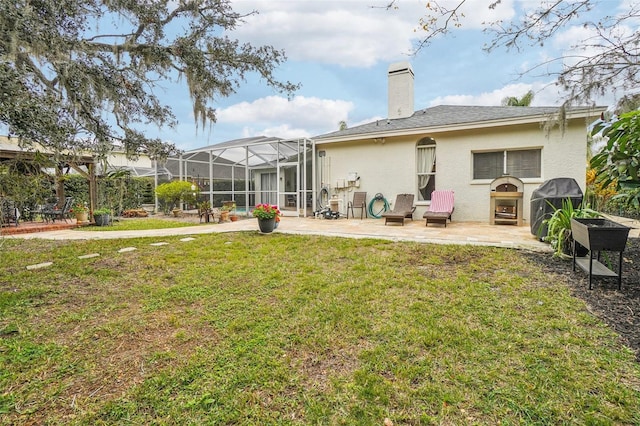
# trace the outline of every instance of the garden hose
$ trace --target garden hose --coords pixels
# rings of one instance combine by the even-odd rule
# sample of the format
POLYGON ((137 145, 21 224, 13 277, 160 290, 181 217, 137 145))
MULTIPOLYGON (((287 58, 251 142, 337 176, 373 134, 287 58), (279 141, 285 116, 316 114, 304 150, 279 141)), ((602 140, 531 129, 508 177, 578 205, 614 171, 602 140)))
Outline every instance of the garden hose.
POLYGON ((371 217, 376 218, 381 218, 383 213, 387 211, 390 207, 388 202, 381 193, 377 193, 374 197, 370 202, 368 206, 368 212, 371 217), (377 204, 378 202, 382 202, 382 208, 376 212, 374 212, 374 204, 377 204))
POLYGON ((326 197, 327 203, 329 199, 329 192, 327 187, 323 187, 318 193, 317 204, 318 209, 321 210, 327 207, 327 204, 324 204, 323 201, 326 197))

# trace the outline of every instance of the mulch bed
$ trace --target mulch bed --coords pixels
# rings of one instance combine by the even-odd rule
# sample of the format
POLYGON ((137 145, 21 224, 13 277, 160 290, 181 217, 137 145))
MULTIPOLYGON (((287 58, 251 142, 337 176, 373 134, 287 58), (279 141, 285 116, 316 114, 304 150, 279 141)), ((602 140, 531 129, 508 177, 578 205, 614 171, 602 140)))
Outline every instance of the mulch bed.
MULTIPOLYGON (((588 275, 580 270, 572 271, 572 260, 555 258, 547 253, 526 253, 531 260, 539 263, 546 272, 560 276, 568 283, 574 296, 584 300, 588 310, 605 322, 620 335, 623 343, 635 351, 637 359, 640 363, 640 239, 630 238, 623 253, 622 280, 622 289, 618 290, 617 278, 592 277, 593 289, 588 290, 588 275)), ((612 253, 615 260, 616 269, 618 257, 617 253, 612 253)))

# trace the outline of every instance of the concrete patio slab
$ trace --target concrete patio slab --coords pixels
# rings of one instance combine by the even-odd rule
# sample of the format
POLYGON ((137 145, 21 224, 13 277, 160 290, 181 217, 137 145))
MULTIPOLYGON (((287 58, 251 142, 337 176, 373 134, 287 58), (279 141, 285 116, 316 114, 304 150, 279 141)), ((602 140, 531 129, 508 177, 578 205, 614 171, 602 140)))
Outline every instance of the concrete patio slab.
MULTIPOLYGON (((549 245, 539 241, 537 237, 532 235, 528 226, 501 225, 491 225, 487 223, 471 222, 451 222, 445 227, 441 225, 425 226, 424 220, 405 220, 404 224, 384 224, 384 219, 327 219, 284 217, 274 232, 277 233, 355 238, 376 238, 395 241, 411 241, 423 243, 458 244, 505 247, 544 251, 551 251, 549 245)), ((147 237, 160 237, 174 235, 191 237, 199 234, 248 231, 258 232, 257 218, 247 218, 232 222, 217 224, 205 224, 179 228, 158 229, 138 231, 90 231, 81 228, 12 235, 6 238, 33 238, 63 240, 116 239, 147 237)))

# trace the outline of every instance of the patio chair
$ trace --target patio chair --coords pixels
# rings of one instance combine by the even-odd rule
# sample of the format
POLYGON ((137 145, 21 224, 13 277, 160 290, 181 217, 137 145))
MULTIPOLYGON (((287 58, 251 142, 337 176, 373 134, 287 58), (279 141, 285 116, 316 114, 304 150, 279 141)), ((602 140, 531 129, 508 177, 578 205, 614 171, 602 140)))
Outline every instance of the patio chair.
POLYGON ((427 211, 423 214, 423 218, 426 220, 425 226, 428 226, 429 221, 442 224, 446 227, 447 223, 447 220, 451 221, 451 217, 454 210, 454 191, 450 190, 436 190, 432 192, 431 199, 431 203, 427 211))
POLYGON ((0 201, 0 222, 2 226, 9 225, 14 222, 17 228, 18 225, 19 217, 19 213, 16 207, 15 202, 11 199, 6 198, 2 198, 0 201))
POLYGON ((384 213, 382 215, 385 219, 385 225, 390 222, 396 222, 400 223, 404 225, 404 218, 411 218, 413 221, 413 213, 416 208, 413 204, 414 198, 414 194, 398 194, 392 210, 384 213))
POLYGON ((364 217, 368 217, 366 207, 366 192, 354 192, 353 196, 353 200, 348 202, 347 207, 347 220, 349 217, 349 210, 351 210, 351 214, 352 218, 356 218, 355 217, 353 209, 361 209, 361 220, 364 217))
POLYGON ((41 214, 44 220, 48 222, 50 219, 53 223, 57 219, 64 220, 66 224, 72 207, 73 197, 66 197, 62 209, 58 209, 56 204, 48 204, 43 207, 41 214))
POLYGON ((211 222, 214 218, 214 214, 213 210, 209 207, 205 206, 201 206, 198 210, 199 220, 201 224, 203 220, 204 219, 206 223, 207 223, 211 222))

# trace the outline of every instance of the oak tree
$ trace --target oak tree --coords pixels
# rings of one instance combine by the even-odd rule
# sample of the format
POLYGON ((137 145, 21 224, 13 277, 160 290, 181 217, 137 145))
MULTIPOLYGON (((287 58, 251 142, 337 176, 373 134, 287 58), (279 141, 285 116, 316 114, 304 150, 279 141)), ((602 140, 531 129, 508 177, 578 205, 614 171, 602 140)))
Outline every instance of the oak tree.
POLYGON ((289 94, 298 87, 294 84, 277 80, 273 72, 286 58, 283 52, 272 47, 243 44, 231 37, 234 29, 244 17, 233 11, 229 1, 217 0, 0 0, 0 121, 25 147, 38 143, 55 152, 89 151, 102 158, 106 157, 116 143, 131 157, 144 153, 159 158, 176 152, 176 147, 159 139, 147 137, 142 129, 150 123, 159 126, 175 126, 177 122, 172 108, 161 100, 160 91, 170 84, 185 81, 197 127, 216 121, 215 101, 233 93, 250 74, 256 74, 275 90, 289 94))
MULTIPOLYGON (((637 24, 640 13, 640 4, 636 1, 620 2, 619 7, 611 8, 611 15, 594 17, 594 11, 597 6, 608 7, 612 3, 595 0, 544 0, 509 21, 491 20, 484 23, 484 30, 491 35, 491 41, 484 47, 488 52, 500 48, 520 50, 533 45, 543 45, 556 35, 572 26, 581 28, 587 35, 579 44, 572 46, 570 55, 554 58, 531 69, 547 69, 555 62, 559 63, 558 71, 549 71, 556 79, 559 86, 565 91, 564 106, 575 104, 592 104, 594 96, 605 94, 608 90, 616 89, 622 92, 637 88, 639 84, 640 33, 637 24)), ((482 0, 431 0, 426 3, 426 13, 419 21, 424 34, 416 47, 416 52, 425 47, 437 37, 464 26, 464 9, 472 6, 476 7, 482 0)), ((484 0, 483 5, 493 11, 508 5, 499 0, 484 0)), ((392 0, 388 7, 399 7, 399 0, 392 0)))

